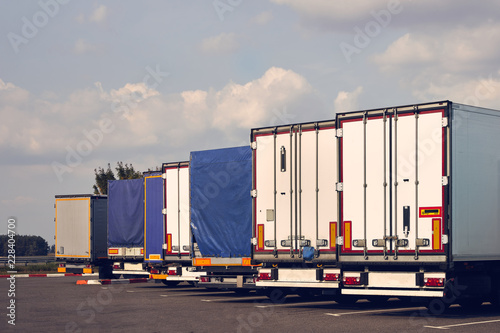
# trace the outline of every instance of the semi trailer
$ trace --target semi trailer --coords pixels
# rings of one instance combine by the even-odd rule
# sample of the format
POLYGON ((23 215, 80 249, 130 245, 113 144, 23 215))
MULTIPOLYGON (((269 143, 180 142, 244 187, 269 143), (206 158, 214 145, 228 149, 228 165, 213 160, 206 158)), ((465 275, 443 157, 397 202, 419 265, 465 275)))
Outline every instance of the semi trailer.
POLYGON ((456 302, 464 306, 473 306, 489 300, 497 302, 500 295, 500 212, 497 205, 500 200, 500 148, 499 144, 500 111, 444 101, 437 102, 340 113, 331 121, 252 129, 251 142, 254 152, 253 164, 254 190, 254 260, 263 264, 259 271, 257 286, 278 287, 299 292, 318 292, 336 294, 339 301, 353 302, 361 298, 379 300, 391 297, 413 297, 427 302, 429 306, 444 308, 456 302))
POLYGON ((149 275, 143 270, 144 252, 144 178, 137 179, 117 180, 108 181, 108 232, 107 236, 108 244, 108 258, 113 261, 112 267, 114 276, 132 276, 149 275))
POLYGON ((145 230, 147 237, 145 247, 146 251, 145 264, 153 279, 161 280, 166 285, 173 286, 181 282, 188 282, 196 284, 203 273, 196 271, 192 264, 193 253, 198 248, 193 242, 189 219, 189 161, 164 163, 156 185, 160 190, 159 201, 153 211, 156 217, 153 222, 150 218, 146 218, 145 230), (154 254, 149 250, 154 247, 154 254))
POLYGON ((107 197, 103 196, 87 194, 77 194, 73 195, 55 195, 55 255, 56 259, 59 263, 58 272, 83 274, 81 273, 92 273, 93 267, 101 261, 106 261, 107 257, 107 242, 106 238, 107 230, 107 197))
POLYGON ((207 275, 201 277, 198 285, 211 288, 224 288, 241 290, 255 288, 255 281, 257 270, 256 266, 252 264, 252 252, 251 243, 252 239, 251 216, 252 203, 250 196, 252 177, 251 157, 252 152, 249 146, 191 152, 190 165, 190 222, 194 241, 198 250, 194 252, 193 263, 197 270, 207 275))

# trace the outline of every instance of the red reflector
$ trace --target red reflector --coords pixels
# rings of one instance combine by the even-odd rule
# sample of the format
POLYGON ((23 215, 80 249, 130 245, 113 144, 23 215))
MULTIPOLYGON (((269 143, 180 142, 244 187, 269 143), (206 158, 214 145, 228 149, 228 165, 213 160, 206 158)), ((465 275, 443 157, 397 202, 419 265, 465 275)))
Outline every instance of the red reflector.
POLYGON ((91 265, 86 265, 86 268, 91 268, 91 265))
POLYGON ((358 277, 344 277, 343 281, 345 285, 360 285, 361 283, 360 278, 358 277))
POLYGON ((444 279, 442 278, 424 278, 424 285, 428 287, 443 287, 444 285, 444 279))
POLYGON ((59 267, 65 267, 65 264, 59 264, 59 267))
POLYGON ((269 273, 260 273, 259 275, 259 279, 262 280, 271 280, 271 274, 269 273))
POLYGON ((330 274, 326 273, 328 274, 324 274, 324 276, 323 280, 326 281, 339 281, 339 274, 330 274))
POLYGON ((200 281, 206 283, 210 282, 210 278, 205 276, 201 276, 203 277, 200 277, 200 281))
POLYGON ((120 265, 119 264, 115 264, 114 266, 113 264, 113 269, 120 269, 120 265))
POLYGON ((159 274, 159 270, 157 269, 151 269, 150 272, 152 274, 159 274))
POLYGON ((169 270, 168 273, 168 275, 177 275, 177 270, 169 270))

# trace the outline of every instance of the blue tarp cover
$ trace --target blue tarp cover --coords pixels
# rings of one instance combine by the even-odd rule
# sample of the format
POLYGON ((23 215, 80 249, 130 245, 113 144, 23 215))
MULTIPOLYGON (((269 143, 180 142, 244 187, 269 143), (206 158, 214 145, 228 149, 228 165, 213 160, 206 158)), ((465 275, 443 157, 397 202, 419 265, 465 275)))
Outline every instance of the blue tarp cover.
POLYGON ((161 177, 161 172, 146 174, 144 179, 145 189, 145 249, 144 247, 145 258, 148 259, 150 254, 160 254, 161 258, 163 252, 162 248, 163 240, 163 216, 162 212, 163 204, 163 180, 161 177))
POLYGON ((252 203, 250 193, 252 185, 252 151, 250 147, 241 147, 192 152, 190 166, 191 214, 191 227, 202 255, 209 257, 248 257, 251 253, 252 221, 252 203))
POLYGON ((143 247, 144 231, 144 191, 143 178, 140 179, 108 181, 108 247, 143 247))

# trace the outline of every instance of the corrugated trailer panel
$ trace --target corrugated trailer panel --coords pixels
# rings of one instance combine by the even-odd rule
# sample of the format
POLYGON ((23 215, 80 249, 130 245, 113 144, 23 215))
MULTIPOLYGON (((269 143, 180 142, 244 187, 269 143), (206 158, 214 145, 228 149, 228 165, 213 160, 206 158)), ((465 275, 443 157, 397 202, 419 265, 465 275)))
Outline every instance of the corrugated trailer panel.
POLYGON ((144 260, 152 262, 156 261, 158 262, 163 259, 163 253, 162 249, 163 239, 163 216, 162 212, 163 204, 163 197, 162 193, 163 189, 162 172, 148 172, 144 174, 144 260))
POLYGON ((335 185, 337 181, 337 145, 335 121, 325 121, 314 123, 286 125, 252 130, 254 185, 254 211, 253 215, 256 241, 254 248, 254 259, 266 261, 303 261, 302 252, 305 247, 314 250, 314 260, 336 261, 337 211, 337 195, 335 185))
POLYGON ((80 195, 59 195, 55 197, 56 222, 56 252, 55 256, 60 259, 71 259, 91 262, 100 257, 106 257, 107 203, 106 196, 80 195))
POLYGON ((191 235, 189 219, 189 162, 181 162, 179 163, 164 163, 162 168, 163 170, 163 203, 164 215, 163 220, 164 222, 163 227, 165 260, 171 261, 182 260, 189 260, 191 252, 191 235))
POLYGON ((451 126, 452 130, 451 185, 452 196, 451 227, 452 259, 456 261, 485 260, 500 260, 500 254, 500 135, 500 111, 457 104, 453 103, 451 126))

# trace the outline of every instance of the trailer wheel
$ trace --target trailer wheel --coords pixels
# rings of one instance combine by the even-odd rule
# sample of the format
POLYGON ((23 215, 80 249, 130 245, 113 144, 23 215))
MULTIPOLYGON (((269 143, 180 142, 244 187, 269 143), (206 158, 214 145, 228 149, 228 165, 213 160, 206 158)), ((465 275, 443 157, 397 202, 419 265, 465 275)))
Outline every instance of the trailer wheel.
POLYGON ((169 287, 174 287, 176 286, 181 282, 177 281, 173 281, 161 280, 161 282, 165 285, 169 287))
POLYGON ((289 291, 283 288, 268 288, 263 290, 264 295, 268 297, 271 301, 273 303, 283 303, 289 291))
POLYGON ((430 315, 441 315, 445 313, 448 309, 451 304, 447 302, 442 298, 433 298, 429 300, 428 300, 426 304, 426 307, 430 315))

